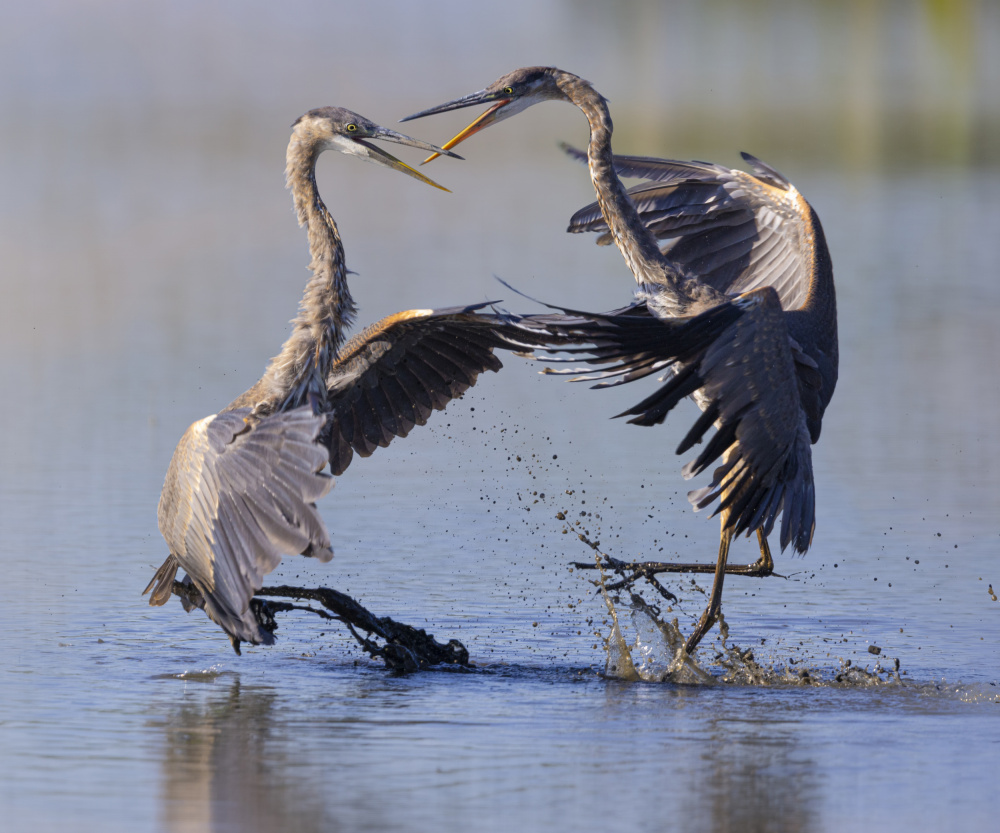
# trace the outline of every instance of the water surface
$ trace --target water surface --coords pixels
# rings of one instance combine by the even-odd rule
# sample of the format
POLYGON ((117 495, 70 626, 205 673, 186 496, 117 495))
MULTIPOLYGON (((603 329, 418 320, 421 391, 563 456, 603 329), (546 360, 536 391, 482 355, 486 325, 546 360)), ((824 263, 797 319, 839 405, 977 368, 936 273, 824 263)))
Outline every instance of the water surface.
MULTIPOLYGON (((0 438, 0 625, 7 645, 0 683, 0 813, 13 830, 575 829, 706 830, 992 829, 1000 744, 998 556, 1000 487, 997 282, 1000 176, 995 160, 998 29, 996 10, 963 3, 941 21, 930 4, 890 4, 873 19, 820 2, 780 14, 782 4, 675 4, 635 3, 615 17, 588 3, 516 4, 498 19, 436 6, 420 16, 401 3, 384 16, 303 3, 280 17, 269 5, 181 4, 142 12, 110 3, 10 12, 1 66, 12 80, 1 119, 3 302, 0 319, 5 405, 0 438), (281 181, 289 123, 308 107, 340 103, 383 123, 483 85, 507 69, 544 61, 585 74, 611 98, 623 150, 736 162, 743 148, 784 170, 818 209, 834 256, 840 312, 841 379, 814 453, 819 510, 815 542, 807 557, 778 556, 779 580, 727 579, 728 637, 770 672, 767 685, 690 685, 623 681, 607 675, 608 611, 586 576, 568 565, 593 556, 575 533, 584 531, 615 557, 714 559, 717 524, 690 511, 674 449, 694 415, 682 406, 665 427, 643 430, 610 419, 647 388, 596 392, 544 377, 516 356, 409 438, 352 465, 322 506, 337 556, 328 566, 286 560, 274 582, 334 585, 371 608, 467 644, 476 668, 390 678, 338 629, 299 614, 283 620, 277 646, 234 655, 216 627, 174 604, 152 610, 138 594, 165 555, 154 514, 166 464, 183 429, 250 386, 283 339, 306 276, 307 250, 281 181), (792 37, 791 66, 751 60, 744 33, 751 22, 761 38, 792 37)), ((330 154, 320 162, 320 187, 342 229, 363 323, 397 310, 503 298, 510 308, 530 308, 493 281, 494 273, 540 298, 601 310, 628 302, 631 281, 616 252, 561 233, 570 214, 593 197, 584 171, 559 155, 555 142, 587 140, 579 113, 543 106, 466 144, 467 161, 436 168, 449 195, 330 154)), ((681 599, 668 614, 687 631, 703 607, 708 581, 667 582, 681 599)), ((415 135, 440 141, 463 121, 415 123, 415 135)), ((701 660, 717 676, 716 643, 707 642, 701 660)), ((732 557, 755 559, 753 542, 739 542, 732 557)))

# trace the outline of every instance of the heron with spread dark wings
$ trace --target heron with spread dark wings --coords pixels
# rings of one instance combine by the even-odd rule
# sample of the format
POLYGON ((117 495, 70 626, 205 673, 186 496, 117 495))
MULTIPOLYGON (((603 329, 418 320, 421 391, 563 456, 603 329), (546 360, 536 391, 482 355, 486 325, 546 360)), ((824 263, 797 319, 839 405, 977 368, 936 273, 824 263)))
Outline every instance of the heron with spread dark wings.
POLYGON ((343 473, 356 453, 365 457, 426 421, 430 415, 476 383, 479 372, 502 368, 493 348, 511 346, 502 334, 509 327, 495 316, 477 312, 484 304, 453 308, 409 310, 384 318, 343 343, 357 310, 348 286, 343 244, 336 224, 320 196, 314 173, 320 153, 330 148, 406 174, 436 187, 442 187, 370 142, 383 140, 437 152, 441 149, 380 126, 349 110, 329 107, 309 111, 295 122, 287 151, 286 177, 299 221, 308 230, 312 276, 306 286, 292 333, 258 382, 218 414, 193 423, 181 439, 169 465, 158 508, 159 527, 171 553, 146 588, 152 605, 163 605, 171 595, 177 570, 182 567, 203 598, 205 611, 229 636, 238 653, 240 642, 272 644, 275 638, 255 618, 249 601, 284 555, 300 554, 328 561, 333 555, 329 534, 314 502, 331 490, 333 478, 323 471, 328 462, 333 476, 343 473))
POLYGON ((480 91, 407 117, 403 121, 480 104, 491 105, 481 116, 442 147, 449 149, 480 131, 543 101, 566 101, 578 107, 589 121, 590 141, 585 155, 598 201, 574 215, 569 231, 596 231, 619 247, 638 285, 632 306, 604 314, 564 310, 558 314, 512 317, 527 332, 544 332, 579 344, 564 351, 596 367, 576 377, 597 380, 600 387, 627 382, 665 370, 664 385, 624 414, 640 425, 660 424, 678 401, 690 395, 703 411, 676 451, 683 454, 717 428, 699 455, 682 470, 690 478, 717 463, 710 485, 688 494, 697 509, 713 505, 722 522, 716 565, 657 565, 665 570, 715 573, 709 604, 685 647, 691 653, 719 616, 725 574, 771 575, 774 565, 767 539, 781 515, 780 544, 804 554, 810 545, 816 520, 811 451, 838 378, 837 318, 832 264, 819 218, 795 187, 777 171, 746 154, 754 174, 707 163, 613 156, 611 142, 613 126, 607 102, 585 79, 553 67, 530 67, 514 71, 480 91), (748 566, 728 564, 729 544, 735 535, 756 532, 761 556, 748 566), (636 177, 647 181, 627 191, 618 176, 636 177))

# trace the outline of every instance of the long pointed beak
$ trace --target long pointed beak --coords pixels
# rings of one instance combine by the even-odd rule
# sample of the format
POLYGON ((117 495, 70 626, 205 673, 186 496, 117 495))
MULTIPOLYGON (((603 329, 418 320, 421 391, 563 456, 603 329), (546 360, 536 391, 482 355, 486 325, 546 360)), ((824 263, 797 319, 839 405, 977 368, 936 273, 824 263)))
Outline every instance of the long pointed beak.
MULTIPOLYGON (((399 171, 441 190, 449 190, 385 151, 363 139, 358 138, 352 141, 358 148, 358 155, 362 155, 370 162, 399 171)), ((426 142, 421 141, 389 129, 380 127, 376 133, 367 138, 389 141, 433 152, 434 156, 445 155, 462 160, 462 157, 448 150, 426 142)))
POLYGON ((484 89, 437 106, 419 112, 400 119, 400 123, 428 116, 489 102, 496 100, 493 94, 484 89))
MULTIPOLYGON (((400 120, 403 122, 431 115, 485 103, 494 103, 491 107, 465 128, 442 146, 442 151, 447 151, 481 130, 502 119, 500 112, 504 107, 510 104, 512 99, 508 98, 496 99, 496 94, 482 90, 477 92, 409 116, 400 120)), ((421 163, 423 165, 435 159, 442 154, 438 152, 434 152, 421 163)))

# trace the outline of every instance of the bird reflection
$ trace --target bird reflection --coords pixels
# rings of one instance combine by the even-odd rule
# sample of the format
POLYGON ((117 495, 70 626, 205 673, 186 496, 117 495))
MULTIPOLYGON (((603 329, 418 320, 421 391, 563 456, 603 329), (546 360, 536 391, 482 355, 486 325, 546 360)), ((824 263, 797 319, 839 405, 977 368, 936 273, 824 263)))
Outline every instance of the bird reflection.
POLYGON ((708 739, 701 745, 701 771, 697 788, 689 795, 681 812, 682 817, 709 818, 707 829, 718 831, 769 831, 773 833, 808 833, 821 827, 817 809, 821 792, 817 774, 817 764, 796 740, 796 732, 784 730, 778 721, 764 720, 734 724, 734 720, 718 721, 711 719, 708 739))
POLYGON ((226 686, 221 677, 211 681, 187 683, 183 702, 164 719, 163 784, 161 794, 161 824, 168 831, 212 830, 257 831, 321 831, 334 829, 326 810, 324 795, 316 792, 314 782, 297 780, 291 774, 295 764, 286 745, 271 742, 275 729, 278 694, 266 688, 244 688, 237 677, 226 686))
POLYGON ((822 762, 805 742, 800 705, 781 691, 730 686, 711 687, 682 685, 658 686, 611 684, 605 687, 595 724, 616 727, 617 733, 606 733, 598 743, 609 764, 598 763, 592 781, 617 783, 626 776, 638 794, 633 801, 645 818, 658 817, 660 825, 637 825, 641 828, 686 831, 732 831, 736 833, 804 833, 829 827, 821 822, 819 808, 824 789, 820 774, 822 762), (661 792, 648 785, 665 784, 661 792))

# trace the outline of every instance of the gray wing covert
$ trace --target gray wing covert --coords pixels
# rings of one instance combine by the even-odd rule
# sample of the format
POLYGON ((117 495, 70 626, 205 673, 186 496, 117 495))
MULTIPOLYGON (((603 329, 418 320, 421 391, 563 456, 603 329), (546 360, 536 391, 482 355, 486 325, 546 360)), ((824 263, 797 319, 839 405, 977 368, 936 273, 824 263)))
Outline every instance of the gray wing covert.
POLYGON ((303 553, 327 561, 333 556, 326 527, 314 504, 332 488, 333 479, 320 471, 327 462, 327 450, 315 441, 326 419, 304 407, 253 421, 247 407, 197 421, 186 431, 171 460, 158 509, 159 526, 172 555, 206 598, 206 613, 234 638, 253 643, 273 643, 273 635, 261 630, 248 607, 265 574, 276 568, 283 555, 303 553))
MULTIPOLYGON (((792 184, 778 172, 748 154, 742 154, 754 170, 756 175, 714 164, 627 156, 615 156, 616 171, 624 177, 648 180, 628 191, 645 225, 661 241, 663 254, 685 275, 694 277, 731 296, 763 286, 774 287, 785 310, 798 309, 805 302, 816 267, 815 242, 809 206, 792 184)), ((574 214, 567 229, 571 232, 598 231, 600 244, 612 242, 598 204, 593 203, 574 214)))

